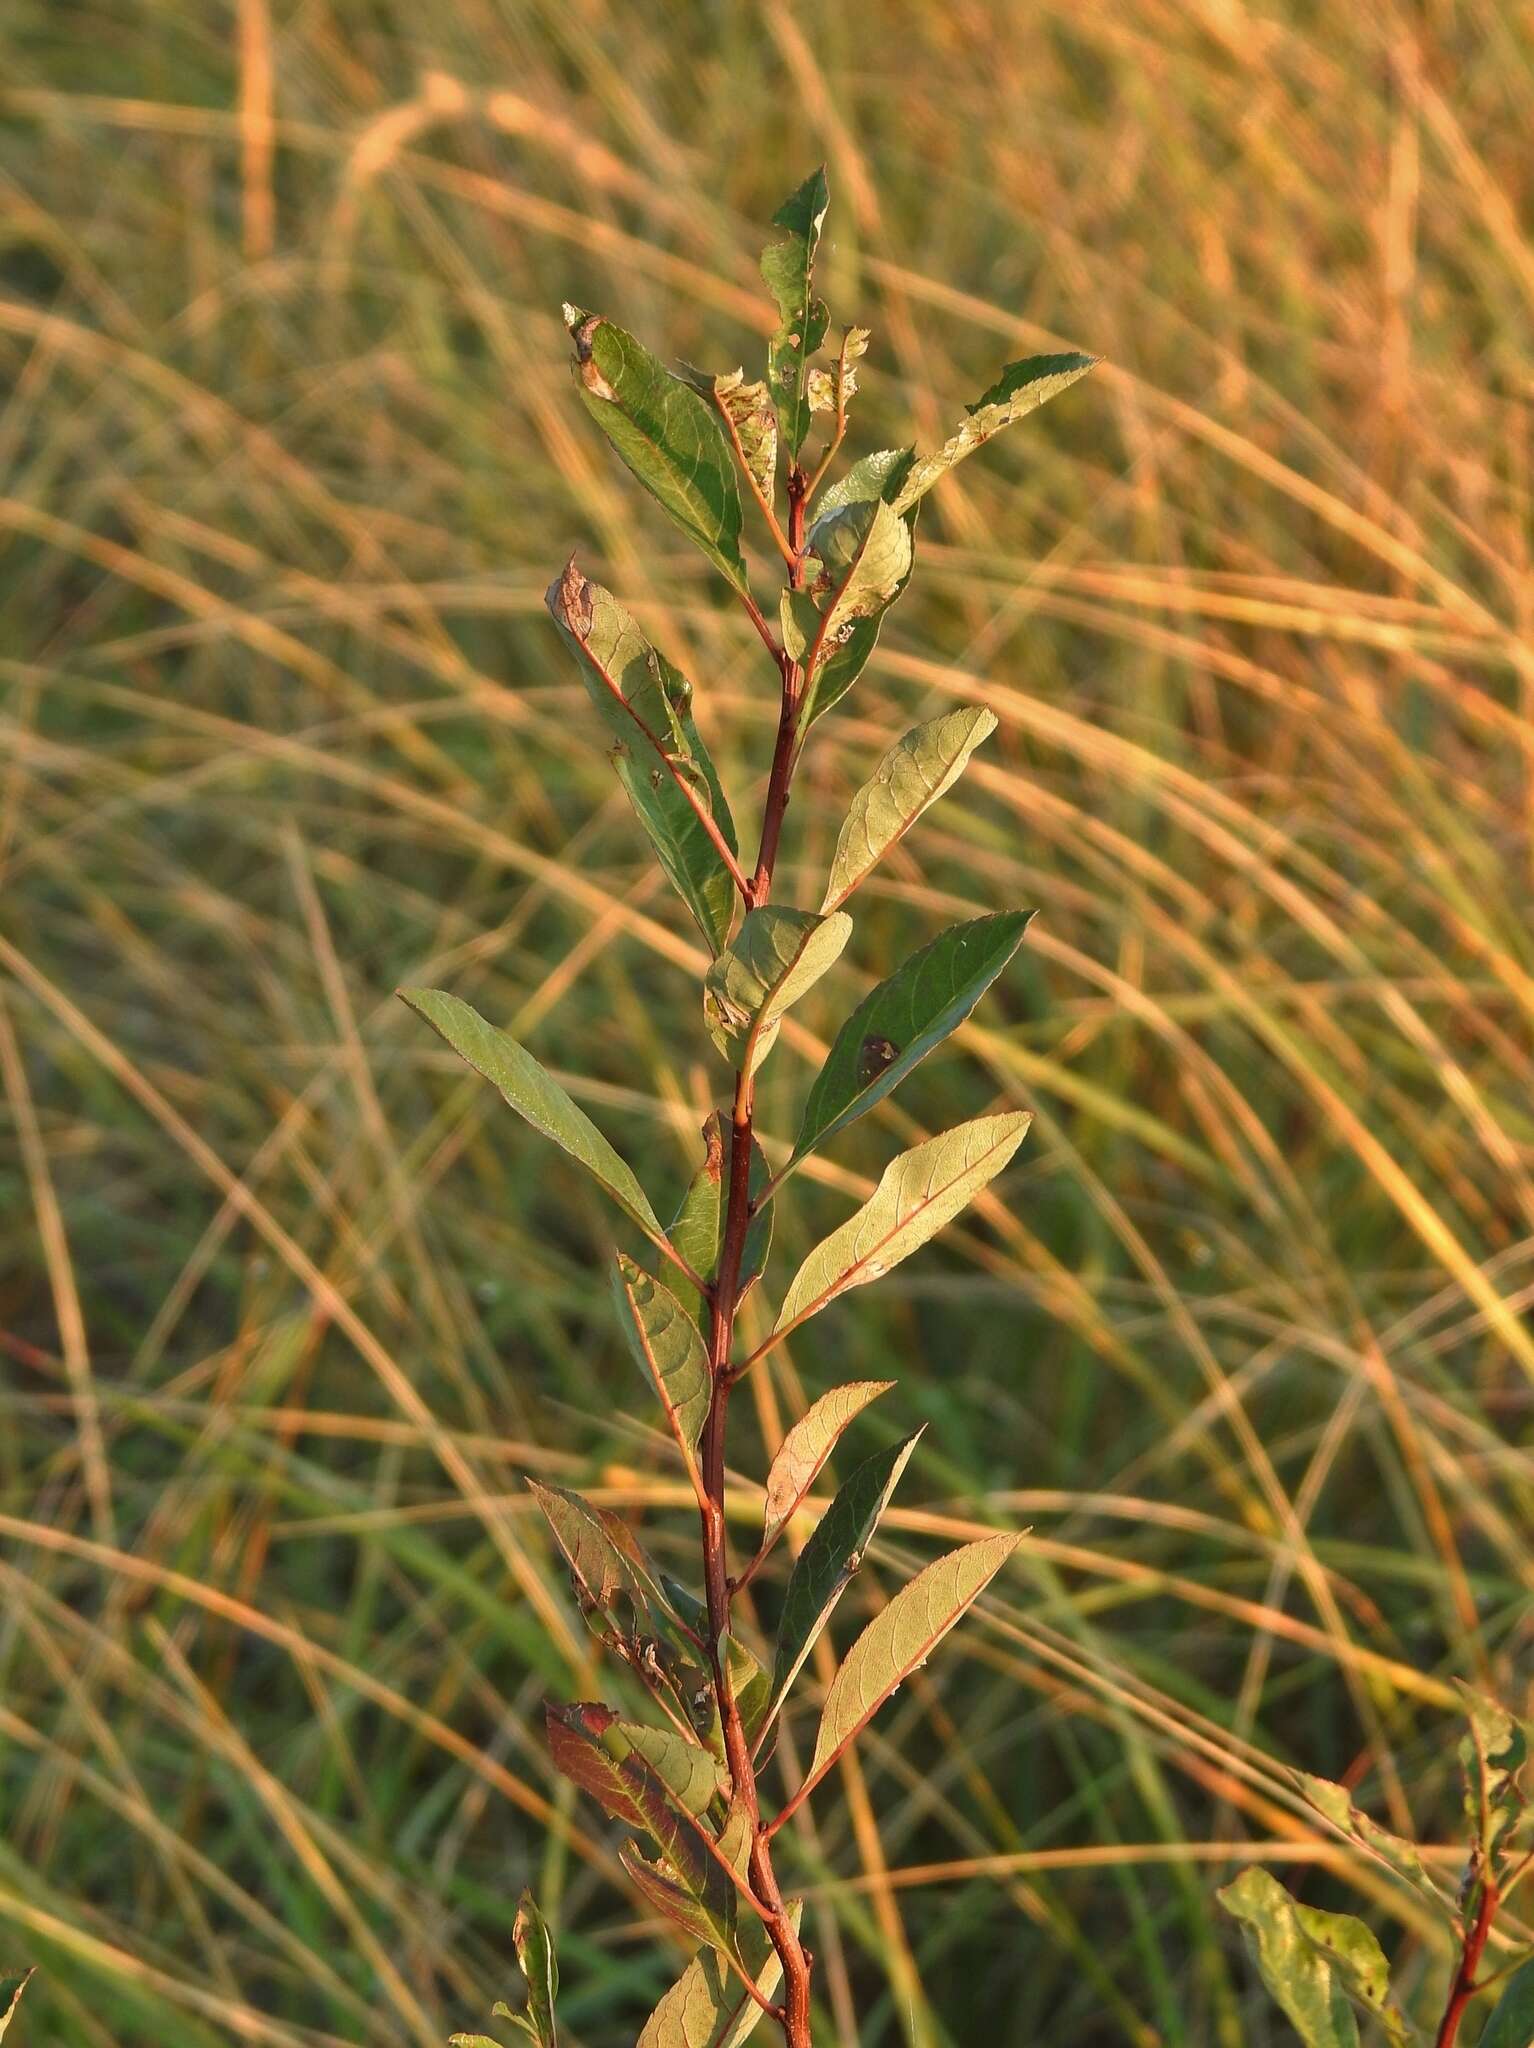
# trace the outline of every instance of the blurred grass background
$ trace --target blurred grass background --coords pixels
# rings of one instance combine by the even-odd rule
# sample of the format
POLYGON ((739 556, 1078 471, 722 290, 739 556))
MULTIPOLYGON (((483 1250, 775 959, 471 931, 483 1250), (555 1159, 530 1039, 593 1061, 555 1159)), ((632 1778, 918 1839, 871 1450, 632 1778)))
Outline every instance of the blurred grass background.
MULTIPOLYGON (((982 700, 1002 725, 966 779, 865 891, 849 962, 805 1004, 764 1084, 766 1132, 786 1136, 817 1046, 866 980, 950 918, 1035 903, 1028 949, 970 1030, 783 1205, 775 1278, 919 1130, 1010 1103, 1038 1112, 1018 1165, 962 1230, 786 1347, 757 1391, 759 1435, 836 1378, 900 1373, 859 1441, 928 1423, 884 1556, 1009 1522, 1035 1531, 998 1598, 893 1708, 784 1855, 809 1899, 825 2037, 849 2048, 1267 2044, 1281 2037, 1210 1897, 1240 1862, 1265 1855, 1312 1901, 1371 1912, 1418 2014, 1437 2012, 1447 1957, 1408 1897, 1316 1836, 1284 1766, 1345 1776, 1377 1814, 1453 1842, 1452 1679, 1530 1704, 1534 1304, 1534 579, 1531 575, 1534 22, 1498 0, 1317 10, 1302 0, 881 0, 809 10, 775 0, 9 0, 0 19, 0 1386, 0 1947, 46 1963, 24 2044, 433 2044, 507 1991, 513 1901, 530 1878, 561 1920, 568 2029, 577 2048, 621 2048, 681 1961, 542 1759, 538 1702, 600 1682, 521 1479, 551 1473, 641 1510, 648 1538, 684 1571, 694 1536, 598 1284, 611 1216, 391 999, 400 980, 447 983, 531 1042, 671 1200, 718 1080, 694 1016, 695 938, 647 863, 540 598, 576 543, 697 681, 704 728, 749 811, 775 715, 759 648, 577 415, 558 301, 605 309, 673 358, 755 363, 769 322, 754 263, 772 206, 823 155, 834 185, 826 295, 875 332, 853 449, 940 435, 1005 356, 1081 345, 1109 364, 938 493, 879 658, 812 748, 781 877, 810 902, 847 796, 906 723, 982 700)), ((746 1402, 737 1462, 762 1472, 746 1402)))

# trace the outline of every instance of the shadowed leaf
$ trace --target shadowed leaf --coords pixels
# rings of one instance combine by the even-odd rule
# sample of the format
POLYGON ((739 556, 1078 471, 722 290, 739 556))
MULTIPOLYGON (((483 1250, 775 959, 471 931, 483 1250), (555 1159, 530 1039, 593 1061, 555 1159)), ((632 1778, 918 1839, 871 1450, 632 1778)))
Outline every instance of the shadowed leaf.
POLYGON ((691 685, 643 633, 609 591, 581 575, 572 561, 549 588, 546 599, 550 613, 575 654, 583 683, 612 740, 610 759, 663 869, 716 954, 726 943, 734 914, 737 885, 705 821, 711 819, 732 855, 737 851, 735 828, 717 772, 691 715, 691 685))
MULTIPOLYGON (((698 1276, 708 1282, 716 1278, 722 1243, 726 1208, 729 1142, 722 1116, 715 1110, 701 1128, 706 1155, 688 1188, 668 1234, 674 1247, 698 1276)), ((773 1210, 770 1204, 753 1215, 747 1231, 741 1264, 739 1294, 741 1299, 765 1269, 772 1233, 773 1210)), ((767 1162, 758 1142, 753 1135, 749 1187, 752 1198, 758 1197, 770 1178, 767 1162)), ((701 1322, 707 1303, 680 1274, 672 1284, 676 1297, 701 1322)))
POLYGON ((1534 2041, 1534 1957, 1530 1957, 1516 1969, 1506 1984, 1480 2038, 1478 2048, 1530 2048, 1534 2041))
POLYGON ((974 750, 997 726, 994 714, 983 708, 967 708, 925 722, 904 735, 884 756, 872 775, 855 796, 839 836, 821 909, 825 912, 837 908, 926 809, 954 784, 974 750))
POLYGON ((980 918, 950 928, 916 953, 865 998, 841 1028, 808 1095, 792 1158, 797 1162, 886 1096, 964 1020, 1019 947, 1032 912, 1009 912, 980 918))
POLYGON ((610 1752, 620 1756, 633 1752, 662 1783, 675 1803, 694 1818, 701 1818, 722 1790, 721 1773, 714 1758, 702 1746, 688 1741, 671 1729, 622 1720, 615 1722, 602 1739, 610 1752))
MULTIPOLYGON (((765 2016, 760 2006, 719 1956, 706 1949, 693 1962, 657 2006, 638 2038, 637 2048, 740 2048, 765 2016)), ((739 1944, 741 1961, 762 1996, 770 2001, 781 1980, 781 1965, 764 1926, 756 1920, 743 1922, 739 1944)), ((803 1909, 797 1900, 789 1907, 790 1920, 797 1931, 803 1909)))
POLYGON ((967 418, 953 436, 932 456, 918 457, 893 500, 896 511, 907 512, 936 482, 1000 431, 1030 413, 1088 373, 1099 359, 1075 352, 1025 358, 1005 365, 996 382, 967 410, 967 418))
POLYGON ((851 919, 841 911, 826 917, 769 904, 750 910, 733 942, 710 968, 704 980, 704 1013, 713 1041, 730 1064, 759 1066, 775 1039, 782 1016, 837 959, 851 932, 851 919))
POLYGON ((1520 1723, 1498 1703, 1464 1686, 1460 1687, 1470 1728, 1458 1747, 1465 1783, 1465 1812, 1472 1836, 1488 1863, 1493 1861, 1518 1823, 1525 1805, 1517 1780, 1528 1759, 1528 1740, 1520 1723))
POLYGON ((785 1593, 773 1668, 768 1720, 781 1705, 857 1567, 922 1433, 920 1429, 895 1445, 877 1451, 855 1468, 833 1499, 795 1563, 785 1593))
POLYGON ((741 551, 742 514, 732 452, 710 405, 682 379, 672 375, 631 335, 607 319, 566 305, 565 317, 574 345, 574 374, 584 404, 626 465, 676 523, 739 591, 747 589, 747 574, 741 551))
POLYGON ((513 1927, 513 1943, 528 1990, 525 2021, 541 2048, 558 2048, 554 2010, 558 1984, 557 1960, 547 1925, 529 1890, 523 1889, 513 1927))
POLYGON ((652 1593, 633 1558, 620 1545, 602 1513, 577 1492, 528 1479, 528 1485, 569 1564, 580 1604, 588 1616, 599 1614, 611 1617, 622 1630, 627 1628, 635 1617, 649 1614, 652 1593), (627 1617, 615 1611, 620 1600, 627 1600, 632 1611, 627 1617))
POLYGON ((842 1385, 821 1396, 787 1432, 773 1460, 766 1483, 764 1543, 770 1542, 799 1507, 846 1427, 873 1401, 896 1384, 891 1381, 865 1381, 842 1385))
POLYGON ((423 1017, 525 1120, 582 1164, 650 1238, 664 1241, 658 1220, 634 1173, 567 1093, 518 1042, 495 1028, 464 1001, 441 990, 400 989, 400 997, 423 1017))
POLYGON ((772 225, 784 233, 763 252, 760 269, 779 313, 780 323, 768 346, 769 383, 777 412, 782 442, 789 455, 797 457, 809 427, 811 410, 807 394, 807 359, 823 344, 829 317, 825 305, 813 295, 814 264, 829 199, 825 170, 821 166, 786 200, 773 217, 772 225))
POLYGON ((24 1992, 34 1972, 29 1969, 21 1972, 0 1976, 0 2037, 4 2036, 19 2007, 24 1992))
POLYGON ((1011 1112, 970 1121, 912 1148, 889 1164, 870 1200, 808 1255, 787 1292, 774 1328, 780 1334, 815 1313, 848 1289, 876 1280, 930 1239, 1004 1168, 1021 1143, 1032 1119, 1027 1112, 1011 1112))
POLYGON ((778 445, 778 420, 767 382, 746 383, 742 369, 716 375, 684 365, 681 370, 688 383, 718 412, 737 447, 739 458, 763 499, 770 506, 774 494, 778 445))
POLYGON ((620 1252, 613 1275, 613 1290, 620 1321, 632 1352, 659 1399, 690 1468, 694 1465, 693 1455, 707 1415, 712 1391, 712 1379, 703 1338, 674 1293, 620 1252))

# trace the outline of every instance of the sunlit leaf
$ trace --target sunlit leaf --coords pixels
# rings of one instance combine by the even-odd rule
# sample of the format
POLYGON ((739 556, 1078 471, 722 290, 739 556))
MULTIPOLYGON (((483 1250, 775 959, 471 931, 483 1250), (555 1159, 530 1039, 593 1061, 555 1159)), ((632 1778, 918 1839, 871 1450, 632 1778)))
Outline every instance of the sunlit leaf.
MULTIPOLYGON (((638 2037, 637 2048, 739 2048, 766 2015, 735 1974, 712 1950, 703 1950, 663 1998, 638 2037)), ((738 1947, 745 1970, 763 1998, 771 2000, 781 1980, 781 1963, 761 1922, 747 1919, 742 1924, 738 1947)), ((797 1900, 789 1906, 789 1916, 796 1931, 803 1909, 797 1900)))
POLYGON ((612 1618, 621 1630, 628 1627, 635 1616, 647 1616, 650 1610, 649 1590, 639 1569, 600 1511, 577 1492, 528 1479, 528 1485, 568 1562, 579 1603, 588 1617, 600 1614, 612 1618), (627 1602, 629 1613, 624 1613, 618 1603, 627 1602))
POLYGON ((552 1940, 546 1923, 530 1891, 523 1889, 513 1927, 513 1944, 528 1990, 526 2021, 540 2048, 558 2048, 554 2009, 558 1986, 558 1969, 552 1940))
POLYGON ((1247 1945, 1267 1988, 1309 2048, 1357 2048, 1359 2033, 1352 2000, 1377 2018, 1392 2041, 1405 2042, 1405 2024, 1389 2004, 1388 1964, 1372 1931, 1356 1918, 1298 1904, 1270 1873, 1254 1866, 1217 1893, 1221 1903, 1240 1922, 1247 1945))
POLYGON ((877 1451, 855 1468, 833 1499, 793 1566, 784 1597, 773 1668, 769 1719, 783 1701, 855 1571, 922 1433, 920 1429, 897 1444, 877 1451))
POLYGON ((851 918, 839 911, 827 917, 768 904, 750 910, 733 942, 709 968, 704 983, 704 1013, 713 1041, 732 1064, 758 1066, 775 1040, 782 1016, 837 959, 851 933, 851 918))
POLYGON ((770 1542, 799 1507, 845 1429, 873 1401, 896 1384, 892 1381, 867 1381, 844 1384, 821 1396, 787 1432, 774 1458, 766 1482, 764 1543, 770 1542))
POLYGON ((974 1119, 913 1148, 890 1163, 869 1201, 811 1252, 801 1266, 780 1309, 775 1329, 782 1332, 813 1315, 846 1290, 876 1280, 930 1239, 1004 1168, 1026 1135, 1032 1117, 1024 1111, 974 1119))
POLYGON ((778 444, 778 420, 767 382, 746 383, 743 370, 717 374, 696 370, 684 364, 681 371, 689 384, 718 412, 738 452, 738 457, 765 502, 770 505, 774 494, 778 444))
POLYGON ((1525 1803, 1517 1781, 1529 1757, 1528 1739, 1520 1723, 1498 1703, 1464 1686, 1460 1687, 1470 1728, 1460 1744, 1459 1754, 1465 1780, 1465 1811, 1473 1839, 1487 1862, 1492 1863, 1521 1818, 1525 1803))
POLYGON ((670 374, 633 336, 607 319, 566 305, 565 317, 574 345, 574 370, 578 389, 587 408, 628 468, 737 589, 746 590, 747 574, 741 550, 742 513, 732 452, 719 422, 707 402, 682 379, 670 374))
POLYGON ((975 748, 996 729, 996 716, 985 708, 965 708, 925 722, 904 735, 884 756, 872 775, 855 796, 839 835, 821 911, 836 909, 925 810, 955 783, 975 748))
POLYGON ((807 1097, 793 1158, 799 1160, 887 1096, 923 1058, 961 1024, 1019 947, 1032 912, 991 914, 950 928, 916 953, 863 1000, 841 1028, 807 1097))
POLYGON ((1312 1806, 1348 1836, 1453 1919, 1452 1908, 1430 1878, 1413 1843, 1385 1829, 1355 1805, 1345 1787, 1303 1772, 1295 1772, 1296 1781, 1312 1806))
POLYGON ((780 325, 769 342, 769 382, 777 411, 782 442, 789 455, 797 457, 809 428, 810 410, 807 394, 807 359, 822 345, 828 325, 827 308, 814 295, 813 281, 816 255, 829 198, 824 167, 816 169, 775 213, 772 224, 784 233, 763 252, 760 270, 779 312, 780 325))
MULTIPOLYGON (((729 1141, 721 1114, 715 1110, 703 1124, 704 1159, 687 1190, 668 1235, 675 1249, 699 1277, 711 1283, 717 1275, 727 1206, 729 1141)), ((743 1249, 738 1294, 742 1299, 764 1270, 771 1242, 773 1207, 769 1203, 751 1218, 743 1249)), ((749 1188, 753 1200, 760 1195, 771 1174, 758 1142, 753 1136, 749 1188)), ((672 1290, 690 1313, 701 1321, 706 1305, 700 1295, 682 1276, 676 1276, 672 1290)))
POLYGON ((17 2011, 23 1994, 34 1972, 29 1969, 21 1972, 0 1976, 0 2037, 4 2036, 17 2011))
POLYGON ((895 511, 908 512, 936 482, 995 435, 1070 386, 1094 367, 1098 358, 1074 352, 1020 359, 1005 366, 994 384, 973 405, 966 408, 967 418, 951 438, 933 455, 918 457, 894 498, 895 511))
POLYGON ((873 653, 885 614, 910 580, 915 509, 892 525, 888 499, 899 490, 913 459, 911 450, 885 450, 864 458, 821 496, 819 510, 806 538, 809 551, 822 565, 825 597, 824 630, 818 608, 812 620, 801 608, 794 623, 807 653, 812 645, 819 648, 801 700, 800 729, 806 729, 845 696, 873 653), (890 582, 890 577, 903 561, 903 571, 890 582))
POLYGON ((620 1758, 633 1752, 660 1781, 674 1803, 693 1818, 702 1818, 722 1790, 721 1775, 716 1759, 701 1745, 691 1742, 672 1729, 618 1719, 603 1734, 604 1747, 620 1758))
POLYGON ((1534 1957, 1530 1957, 1516 1969, 1506 1983, 1481 2035, 1478 2048, 1530 2048, 1534 2041, 1534 1957))
POLYGON ((698 1328, 673 1292, 620 1252, 613 1273, 613 1289, 620 1321, 632 1352, 659 1399, 673 1431, 690 1463, 708 1413, 712 1391, 712 1377, 704 1341, 698 1328))
MULTIPOLYGON (((665 1861, 653 1862, 642 1854, 635 1842, 621 1845, 618 1858, 643 1897, 659 1912, 692 1939, 730 1952, 735 1939, 732 1925, 713 1914, 701 1896, 682 1883, 665 1861)), ((728 1879, 715 1868, 720 1887, 728 1886, 728 1879)), ((719 1895, 720 1905, 726 1903, 723 1888, 719 1895)))
POLYGON ((897 1592, 854 1643, 828 1687, 809 1775, 812 1779, 829 1767, 899 1686, 922 1664, 994 1578, 1022 1540, 1020 1535, 1008 1534, 979 1540, 937 1559, 897 1592))
POLYGON ((465 1001, 443 991, 411 988, 397 991, 405 1002, 422 1016, 525 1120, 582 1164, 648 1235, 659 1240, 662 1235, 657 1217, 633 1172, 567 1093, 519 1043, 490 1024, 465 1001))
POLYGON ((610 759, 666 875, 689 908, 715 954, 726 944, 735 911, 736 883, 707 824, 711 820, 731 855, 738 849, 734 825, 716 769, 692 717, 690 683, 644 635, 612 593, 581 575, 572 560, 546 593, 548 608, 575 655, 586 691, 612 740, 610 759))

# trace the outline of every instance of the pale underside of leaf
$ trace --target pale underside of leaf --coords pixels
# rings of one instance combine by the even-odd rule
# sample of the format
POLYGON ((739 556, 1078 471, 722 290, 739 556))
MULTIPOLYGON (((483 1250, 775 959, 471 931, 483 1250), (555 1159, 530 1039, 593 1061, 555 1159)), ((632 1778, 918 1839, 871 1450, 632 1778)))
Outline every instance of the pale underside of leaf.
POLYGON ((768 1721, 782 1704, 858 1566, 921 1435, 920 1428, 899 1443, 877 1451, 859 1465, 840 1488, 793 1566, 785 1592, 773 1669, 768 1721))
POLYGON ((465 1001, 441 990, 400 989, 401 998, 421 1015, 529 1124, 579 1161, 652 1240, 665 1242, 657 1216, 633 1172, 568 1094, 518 1042, 494 1028, 465 1001))
POLYGON ((869 1201, 809 1254, 792 1282, 774 1327, 777 1335, 785 1332, 849 1289, 877 1279, 931 1238, 1005 1167, 1025 1135, 1032 1118, 1024 1111, 974 1119, 909 1150, 890 1163, 869 1201))
POLYGON ((1096 366, 1097 358, 1074 352, 1022 359, 1006 365, 994 385, 969 409, 962 425, 936 453, 917 459, 893 500, 896 511, 908 512, 935 483, 994 436, 1070 386, 1096 366))
MULTIPOLYGON (((761 2008, 719 1956, 707 1948, 694 1959, 677 1983, 666 1993, 639 2036, 637 2048, 740 2048, 764 2017, 761 2008)), ((763 1998, 771 2000, 781 1980, 781 1963, 761 1922, 744 1923, 739 1943, 743 1963, 763 1998)), ((797 1900, 788 1909, 796 1931, 803 1911, 797 1900)))
POLYGON ((791 1164, 796 1163, 883 1099, 966 1018, 1020 946, 1032 912, 995 913, 948 929, 906 961, 893 975, 873 989, 841 1027, 807 1096, 791 1164))
POLYGON ((930 805, 940 798, 959 777, 973 752, 996 728, 996 716, 986 708, 970 707, 929 720, 904 735, 886 754, 855 797, 840 832, 822 906, 823 913, 837 908, 930 805))
POLYGON ((787 1432, 773 1460, 765 1486, 764 1544, 770 1542, 798 1509, 844 1431, 871 1402, 893 1387, 894 1381, 862 1381, 839 1386, 822 1395, 787 1432))
POLYGON ((899 1590, 854 1643, 827 1690, 809 1775, 812 1779, 830 1766, 898 1687, 922 1664, 999 1572, 1023 1538, 1008 1533, 974 1542, 935 1561, 899 1590))
POLYGON ((783 1014, 831 966, 843 949, 851 932, 851 919, 839 911, 827 917, 768 904, 750 910, 732 944, 711 966, 704 980, 704 1016, 717 1047, 733 1064, 749 1064, 754 1071, 773 1043, 783 1014))
POLYGON ((712 1390, 712 1377, 701 1332, 672 1291, 620 1252, 614 1272, 614 1289, 623 1330, 636 1360, 658 1398, 690 1469, 696 1468, 693 1456, 708 1412, 712 1390))
POLYGON ((566 316, 574 344, 576 385, 588 410, 633 474, 738 590, 747 589, 747 574, 741 550, 742 515, 732 454, 720 424, 706 401, 683 380, 670 374, 634 337, 608 320, 567 307, 566 316))
POLYGON ((711 373, 684 366, 683 373, 690 384, 717 410, 733 440, 740 459, 764 503, 771 505, 774 493, 778 446, 778 420, 768 385, 764 380, 748 384, 741 369, 726 373, 711 373))

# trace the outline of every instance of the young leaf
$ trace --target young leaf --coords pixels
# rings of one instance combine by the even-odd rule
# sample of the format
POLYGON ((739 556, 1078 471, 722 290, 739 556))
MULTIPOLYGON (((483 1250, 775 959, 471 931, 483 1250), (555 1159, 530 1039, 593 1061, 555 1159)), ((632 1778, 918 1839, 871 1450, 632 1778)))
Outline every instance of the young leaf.
POLYGON ((620 1252, 612 1281, 620 1322, 638 1364, 655 1391, 690 1469, 695 1469, 694 1453, 708 1412, 712 1390, 712 1377, 702 1335, 672 1291, 620 1252))
POLYGON ((847 693, 872 655, 886 611, 902 592, 910 577, 915 510, 903 515, 904 541, 890 524, 888 500, 899 489, 914 458, 910 450, 886 450, 862 459, 821 497, 819 512, 807 536, 807 546, 820 562, 833 611, 856 569, 856 602, 833 621, 828 614, 822 631, 818 612, 795 611, 795 627, 805 643, 804 653, 788 648, 800 660, 812 645, 819 648, 800 703, 800 728, 803 732, 847 693), (903 558, 905 568, 881 598, 876 595, 882 580, 877 570, 893 571, 903 558))
POLYGON ((706 401, 685 382, 669 373, 633 336, 606 319, 566 305, 564 314, 574 345, 574 372, 583 402, 628 468, 738 591, 747 590, 747 573, 741 550, 742 514, 732 454, 720 425, 706 401))
MULTIPOLYGON (((669 1233, 671 1243, 692 1270, 707 1282, 715 1279, 722 1245, 727 1192, 728 1149, 722 1116, 712 1111, 702 1129, 705 1151, 704 1161, 690 1183, 669 1233)), ((742 1299, 764 1270, 771 1241, 773 1210, 770 1204, 754 1214, 746 1233, 738 1293, 742 1299)), ((749 1185, 752 1198, 758 1197, 771 1176, 759 1143, 753 1138, 749 1185)), ((672 1291, 695 1318, 701 1318, 705 1305, 697 1290, 679 1275, 672 1291)))
POLYGON ((864 1381, 838 1386, 819 1398, 787 1432, 774 1459, 767 1478, 763 1546, 770 1544, 801 1504, 845 1429, 870 1403, 896 1384, 892 1381, 864 1381))
POLYGON ((823 1774, 906 1678, 922 1664, 988 1585, 1022 1541, 1021 1535, 1010 1534, 979 1540, 937 1559, 895 1594, 854 1643, 828 1688, 807 1783, 823 1774))
POLYGON ((3 2037, 16 2013, 22 1996, 33 1974, 33 1970, 29 1969, 18 1973, 0 1976, 0 2037, 3 2037))
POLYGON ((955 466, 999 432, 1063 391, 1094 367, 1098 358, 1072 352, 1021 359, 1006 365, 997 380, 975 404, 966 408, 967 418, 955 434, 935 454, 917 459, 893 500, 894 509, 903 513, 914 507, 928 490, 955 466))
POLYGON ((985 708, 967 708, 935 718, 911 730, 888 751, 855 797, 840 833, 827 884, 822 912, 837 909, 924 811, 954 784, 974 750, 996 729, 996 716, 985 708))
POLYGON ((549 1929, 529 1889, 523 1889, 513 1927, 513 1945, 528 1988, 528 1997, 525 2022, 540 2048, 558 2048, 554 2009, 558 1985, 557 1963, 549 1929))
POLYGON ((691 684, 646 638, 610 591, 582 576, 572 560, 547 591, 546 604, 575 655, 586 691, 613 740, 610 759, 661 864, 716 954, 726 944, 734 913, 737 883, 720 847, 738 851, 734 825, 716 770, 691 715, 691 684))
POLYGON ((790 1286, 774 1327, 780 1336, 849 1289, 876 1280, 932 1237, 1004 1168, 1021 1143, 1032 1119, 1027 1112, 1011 1112, 972 1120, 915 1147, 890 1162, 870 1200, 808 1255, 790 1286))
POLYGON ((1534 1957, 1530 1957, 1516 1969, 1508 1980, 1480 2038, 1478 2048, 1530 2048, 1534 2041, 1534 1957))
POLYGON ((810 410, 806 392, 807 360, 823 343, 829 318, 825 304, 814 297, 813 278, 816 255, 829 197, 824 168, 820 167, 786 200, 773 217, 773 226, 785 232, 763 252, 760 269, 778 310, 781 324, 769 343, 769 378, 784 446, 790 456, 797 457, 809 428, 810 410))
POLYGON ((1357 2048, 1359 2033, 1350 1999, 1354 1999, 1380 2021, 1392 2042, 1407 2039, 1402 2019, 1388 2004, 1388 1965, 1371 1930, 1355 1918, 1300 1905, 1269 1872, 1253 1866, 1216 1894, 1222 1904, 1242 1925, 1243 1936, 1267 1988, 1309 2048, 1357 2048))
POLYGON ((793 1156, 795 1163, 875 1105, 964 1020, 1019 947, 1032 912, 992 914, 954 926, 914 954, 892 976, 872 990, 841 1028, 807 1097, 793 1156))
POLYGON ((634 1173, 566 1092, 518 1042, 493 1027, 466 1002, 441 990, 401 989, 398 994, 440 1034, 526 1121, 581 1163, 652 1240, 665 1243, 658 1219, 634 1173))
POLYGON ((857 1567, 922 1432, 920 1428, 900 1443, 876 1452, 855 1469, 834 1498, 795 1563, 785 1593, 774 1662, 768 1720, 781 1705, 857 1567))
POLYGON ((681 368, 686 381, 718 412, 734 444, 740 460, 764 502, 770 505, 774 496, 778 442, 778 422, 766 381, 747 384, 742 369, 720 374, 699 371, 685 365, 681 368))
MULTIPOLYGON (((765 2016, 763 2010, 721 1958, 707 1948, 694 1959, 677 1983, 667 1992, 640 2034, 636 2048, 740 2048, 765 2016)), ((763 1999, 771 2001, 781 1980, 781 1964, 764 1925, 754 1920, 743 1924, 739 1944, 742 1965, 763 1999)), ((803 1908, 797 1900, 788 1908, 793 1926, 798 1929, 803 1908)))
POLYGON ((774 1042, 782 1015, 827 970, 843 950, 852 927, 850 918, 840 911, 828 917, 768 904, 750 910, 733 942, 710 967, 704 981, 704 1016, 717 1048, 734 1066, 748 1062, 754 1072, 774 1042))
POLYGON ((1517 1780, 1528 1758, 1528 1740, 1519 1722, 1496 1702, 1461 1686, 1469 1728, 1458 1749, 1465 1780, 1465 1810, 1473 1838, 1486 1862, 1491 1864, 1523 1814, 1524 1802, 1517 1780))

